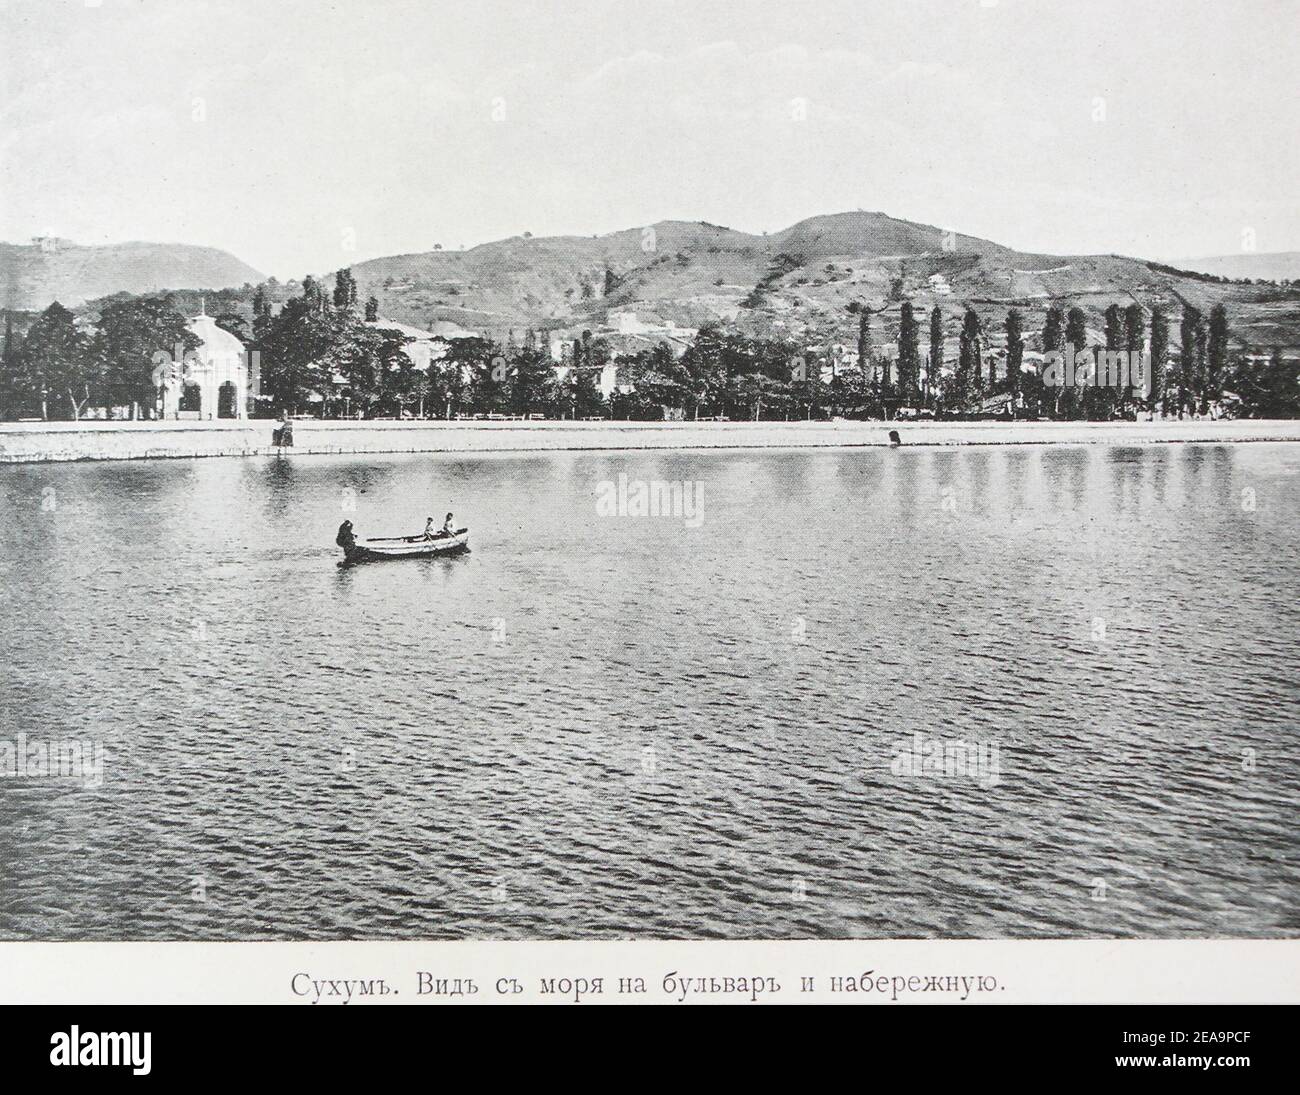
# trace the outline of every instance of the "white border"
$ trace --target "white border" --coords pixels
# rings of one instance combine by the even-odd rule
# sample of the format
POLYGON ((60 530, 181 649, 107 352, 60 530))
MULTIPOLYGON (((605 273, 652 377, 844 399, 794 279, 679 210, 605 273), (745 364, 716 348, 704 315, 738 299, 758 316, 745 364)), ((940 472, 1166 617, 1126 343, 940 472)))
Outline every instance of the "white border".
POLYGON ((587 983, 581 1003, 805 1003, 1128 1004, 1300 1003, 1300 940, 1198 940, 894 941, 648 942, 0 943, 0 1004, 299 1004, 574 1003, 580 979, 587 983), (643 981, 643 992, 620 991, 620 979, 643 981), (444 981, 441 991, 420 992, 421 971, 429 989, 444 981), (599 977, 602 991, 590 991, 599 977))

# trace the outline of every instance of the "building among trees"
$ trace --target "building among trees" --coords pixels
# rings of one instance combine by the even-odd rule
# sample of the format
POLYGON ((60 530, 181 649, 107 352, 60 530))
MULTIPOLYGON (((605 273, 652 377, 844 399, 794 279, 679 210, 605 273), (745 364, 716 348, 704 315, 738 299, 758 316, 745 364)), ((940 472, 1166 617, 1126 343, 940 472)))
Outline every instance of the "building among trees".
POLYGON ((215 318, 203 312, 188 321, 186 327, 199 341, 198 349, 185 352, 179 366, 164 373, 163 394, 163 417, 170 419, 246 418, 251 388, 248 357, 243 342, 235 335, 219 326, 215 318))

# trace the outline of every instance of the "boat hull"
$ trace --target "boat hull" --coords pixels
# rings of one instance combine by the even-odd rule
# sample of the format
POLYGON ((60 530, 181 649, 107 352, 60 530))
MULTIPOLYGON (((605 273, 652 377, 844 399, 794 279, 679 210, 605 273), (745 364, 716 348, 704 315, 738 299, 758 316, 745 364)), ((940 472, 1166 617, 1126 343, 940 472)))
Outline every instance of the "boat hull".
POLYGON ((340 566, 349 566, 361 563, 417 558, 426 558, 457 554, 468 549, 469 529, 460 530, 452 536, 442 536, 429 539, 422 536, 383 538, 360 541, 349 551, 340 566))

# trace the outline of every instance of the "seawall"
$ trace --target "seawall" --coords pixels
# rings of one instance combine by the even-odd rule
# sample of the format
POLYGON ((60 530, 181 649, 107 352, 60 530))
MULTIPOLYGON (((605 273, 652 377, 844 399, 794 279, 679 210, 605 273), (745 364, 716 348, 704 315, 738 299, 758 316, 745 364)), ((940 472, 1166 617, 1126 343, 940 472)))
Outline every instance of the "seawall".
MULTIPOLYGON (((1184 442, 1300 441, 1300 420, 1159 421, 1155 422, 973 422, 969 423, 789 422, 352 422, 295 421, 293 455, 416 452, 492 452, 599 449, 776 448, 886 446, 890 430, 898 429, 905 445, 1096 444, 1135 445, 1184 442)), ((248 456, 272 455, 280 451, 270 444, 274 421, 218 421, 202 422, 112 422, 0 423, 0 463, 248 456)))

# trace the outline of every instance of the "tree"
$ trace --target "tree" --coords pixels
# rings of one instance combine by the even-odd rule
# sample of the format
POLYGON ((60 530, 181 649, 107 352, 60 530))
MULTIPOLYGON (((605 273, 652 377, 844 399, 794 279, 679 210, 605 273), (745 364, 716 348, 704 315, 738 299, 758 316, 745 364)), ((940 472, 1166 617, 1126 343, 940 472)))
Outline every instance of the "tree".
POLYGON ((11 416, 19 410, 23 397, 17 383, 16 367, 18 345, 13 327, 13 316, 6 312, 5 321, 5 331, 3 352, 0 358, 0 418, 11 416))
POLYGON ((1067 313, 1066 320, 1065 341, 1073 346, 1076 354, 1082 353, 1085 349, 1087 341, 1086 320, 1086 313, 1080 307, 1071 307, 1067 313))
POLYGON ((1113 351, 1122 349, 1124 345, 1124 318, 1123 311, 1117 303, 1113 303, 1105 310, 1105 338, 1106 348, 1113 351))
POLYGON ((524 347, 513 354, 513 383, 512 400, 516 413, 522 414, 547 413, 555 403, 555 374, 548 354, 538 347, 534 336, 525 343, 524 347))
POLYGON ((41 314, 29 329, 18 354, 18 373, 20 387, 29 395, 39 398, 43 419, 49 416, 48 400, 51 395, 67 396, 73 420, 79 419, 81 410, 91 397, 90 384, 95 374, 87 350, 86 339, 76 326, 73 314, 56 301, 41 314))
POLYGON ((327 407, 341 394, 360 408, 386 407, 400 416, 408 402, 418 397, 422 377, 403 348, 411 339, 395 330, 363 323, 350 310, 339 310, 318 318, 313 326, 318 350, 311 366, 316 375, 313 386, 323 397, 327 407))
POLYGON ((377 298, 372 295, 367 300, 365 306, 365 320, 368 322, 375 322, 378 318, 379 302, 377 298))
POLYGON ((446 401, 447 416, 450 417, 455 409, 465 407, 475 411, 486 411, 494 407, 499 395, 504 389, 504 377, 499 382, 492 375, 498 366, 504 368, 505 360, 501 350, 490 340, 478 336, 448 340, 446 352, 438 366, 438 384, 446 401))
POLYGON ((234 335, 246 343, 249 339, 247 331, 247 321, 241 313, 228 311, 221 313, 214 317, 214 321, 217 327, 234 335))
POLYGON ((356 339, 378 363, 380 379, 380 403, 394 411, 400 418, 409 403, 419 398, 428 378, 414 364, 403 348, 410 338, 390 328, 379 328, 354 322, 350 329, 357 332, 356 339))
POLYGON ((794 356, 791 374, 791 394, 803 404, 806 417, 810 421, 815 417, 819 417, 818 410, 827 401, 827 387, 822 377, 822 362, 809 352, 805 351, 794 356))
POLYGON ((1125 309, 1123 321, 1123 343, 1126 350, 1131 354, 1141 354, 1144 348, 1145 318, 1144 311, 1141 305, 1135 302, 1125 309))
POLYGON ((348 309, 355 306, 357 299, 357 286, 354 278, 349 268, 343 268, 336 272, 333 302, 336 309, 348 309))
POLYGON ((982 327, 977 313, 969 305, 964 314, 959 340, 959 356, 954 382, 954 402, 959 409, 965 411, 970 409, 970 404, 976 392, 979 375, 982 327))
POLYGON ((1169 333, 1168 319, 1163 308, 1157 305, 1152 309, 1151 322, 1150 353, 1151 357, 1151 378, 1152 390, 1147 402, 1152 414, 1159 405, 1164 414, 1163 402, 1166 388, 1166 375, 1168 355, 1169 333))
POLYGON ((1262 418, 1300 418, 1300 361, 1284 359, 1281 348, 1275 348, 1265 363, 1246 357, 1238 363, 1233 381, 1233 385, 1241 401, 1241 412, 1245 417, 1262 418))
POLYGON ((593 339, 591 331, 585 330, 579 343, 580 351, 575 356, 575 363, 570 375, 572 412, 575 419, 595 416, 604 409, 604 401, 599 389, 599 378, 609 359, 608 345, 604 339, 593 339))
MULTIPOLYGON (((1064 348, 1064 329, 1065 313, 1059 305, 1051 305, 1047 312, 1042 337, 1043 354, 1060 353, 1064 348)), ((1058 409, 1061 389, 1054 385, 1050 390, 1051 414, 1055 416, 1058 409)), ((1041 384, 1042 378, 1040 374, 1040 386, 1046 390, 1046 386, 1041 384)))
MULTIPOLYGON (((1102 384, 1103 379, 1110 379, 1109 373, 1103 376, 1103 347, 1093 347, 1094 373, 1094 382, 1080 393, 1080 400, 1086 417, 1092 420, 1107 420, 1113 417, 1123 398, 1123 389, 1115 384, 1102 384)), ((1108 353, 1121 353, 1125 348, 1124 310, 1116 303, 1112 303, 1104 312, 1104 350, 1108 353)))
POLYGON ((1178 376, 1178 414, 1179 418, 1194 407, 1196 402, 1197 380, 1199 371, 1197 330, 1202 321, 1201 311, 1193 306, 1185 302, 1180 325, 1180 362, 1178 376))
MULTIPOLYGON (((1145 318, 1142 306, 1135 301, 1125 309, 1123 319, 1123 345, 1129 356, 1130 368, 1130 378, 1138 375, 1135 371, 1140 363, 1144 350, 1145 318)), ((1120 405, 1127 405, 1132 395, 1132 390, 1121 393, 1120 405)))
MULTIPOLYGON (((1076 355, 1083 353, 1087 347, 1086 313, 1078 306, 1069 308, 1066 314, 1065 335, 1065 342, 1072 347, 1076 355)), ((1068 385, 1061 389, 1059 408, 1060 414, 1067 419, 1078 419, 1084 412, 1084 403, 1076 387, 1068 385)))
MULTIPOLYGON (((262 348, 262 385, 264 393, 270 396, 278 409, 295 413, 310 393, 316 392, 324 396, 332 386, 332 376, 323 364, 335 346, 337 326, 324 312, 319 292, 309 277, 303 281, 303 295, 289 299, 270 324, 266 344, 262 348)), ((352 354, 346 353, 334 354, 334 359, 344 364, 355 363, 352 354)))
POLYGON ((765 405, 779 400, 784 395, 782 382, 760 372, 754 372, 737 375, 728 381, 728 398, 730 402, 746 409, 747 416, 756 422, 761 418, 765 405))
POLYGON ((1015 308, 1008 310, 1005 323, 1007 350, 1007 388, 1011 398, 1011 406, 1013 415, 1019 401, 1021 386, 1021 370, 1024 349, 1023 320, 1021 313, 1015 308))
POLYGON ((1042 339, 1044 353, 1062 350, 1064 344, 1063 340, 1064 314, 1060 306, 1054 305, 1047 310, 1042 339))
POLYGON ((869 379, 873 378, 874 368, 874 356, 870 323, 871 313, 864 307, 859 306, 857 346, 859 369, 862 376, 869 379))
POLYGON ((267 336, 272 318, 272 312, 266 289, 263 285, 259 285, 255 291, 252 303, 252 340, 254 344, 260 346, 267 336))
POLYGON ((680 359, 674 363, 672 374, 689 403, 693 418, 698 418, 700 409, 714 401, 725 387, 726 375, 724 364, 724 335, 716 323, 706 323, 698 331, 695 338, 680 359))
POLYGON ((625 397, 620 401, 620 408, 625 415, 657 420, 663 418, 665 409, 684 406, 686 397, 674 375, 677 371, 670 348, 661 343, 648 350, 640 351, 629 359, 624 358, 620 367, 620 375, 625 376, 634 388, 631 398, 625 397))
POLYGON ((900 313, 898 375, 900 399, 905 403, 913 402, 918 387, 919 369, 918 327, 911 302, 904 302, 900 313))
POLYGON ((1212 308, 1209 321, 1206 372, 1206 387, 1203 410, 1208 410, 1208 400, 1219 400, 1222 396, 1222 385, 1226 374, 1229 337, 1229 325, 1225 306, 1220 303, 1212 308))
POLYGON ((426 415, 426 404, 434 391, 434 379, 432 366, 428 371, 422 371, 416 370, 411 386, 411 395, 418 400, 417 416, 423 419, 426 415))
POLYGON ((1195 355, 1194 384, 1195 398, 1200 413, 1205 414, 1208 410, 1208 381, 1207 377, 1208 331, 1204 313, 1198 313, 1193 332, 1195 355))
POLYGON ((323 312, 325 307, 325 297, 318 281, 312 275, 305 275, 302 281, 302 295, 308 309, 314 312, 323 312))
POLYGON ((931 309, 929 336, 929 356, 926 374, 926 403, 930 401, 938 391, 942 372, 944 349, 944 327, 942 311, 936 306, 931 309))
POLYGON ((91 353, 110 400, 121 399, 135 406, 157 406, 162 382, 169 375, 176 380, 182 374, 188 357, 200 347, 201 341, 188 328, 188 319, 174 307, 171 296, 160 298, 119 299, 106 304, 101 310, 98 326, 91 345, 91 353), (171 367, 160 373, 160 362, 171 367))

